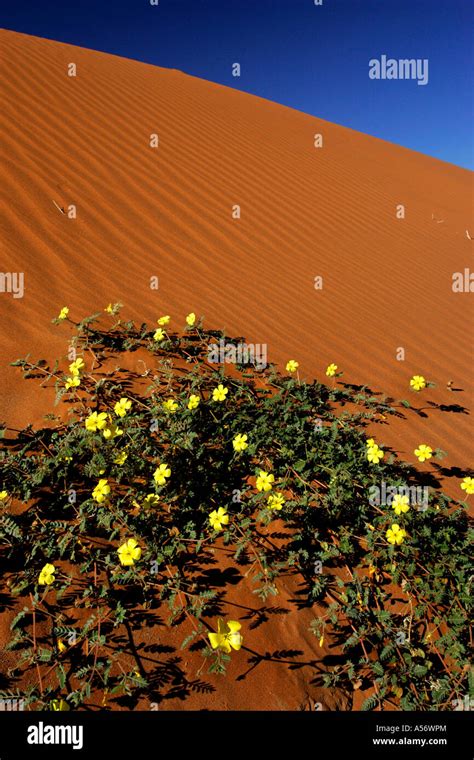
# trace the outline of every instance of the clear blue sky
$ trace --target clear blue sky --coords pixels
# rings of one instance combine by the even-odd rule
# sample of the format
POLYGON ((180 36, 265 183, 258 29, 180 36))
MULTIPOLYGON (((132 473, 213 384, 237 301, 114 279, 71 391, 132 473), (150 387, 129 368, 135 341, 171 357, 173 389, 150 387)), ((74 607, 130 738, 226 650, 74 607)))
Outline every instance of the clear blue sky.
POLYGON ((472 34, 474 10, 473 0, 323 0, 323 5, 316 7, 313 0, 160 0, 156 7, 147 0, 2 0, 0 23, 1 27, 182 70, 193 75, 243 90, 473 170, 473 78, 474 64, 472 34), (429 59, 429 83, 424 87, 411 80, 371 80, 368 75, 368 61, 384 54, 393 58, 429 59), (231 64, 238 61, 243 68, 240 80, 231 76, 231 64))

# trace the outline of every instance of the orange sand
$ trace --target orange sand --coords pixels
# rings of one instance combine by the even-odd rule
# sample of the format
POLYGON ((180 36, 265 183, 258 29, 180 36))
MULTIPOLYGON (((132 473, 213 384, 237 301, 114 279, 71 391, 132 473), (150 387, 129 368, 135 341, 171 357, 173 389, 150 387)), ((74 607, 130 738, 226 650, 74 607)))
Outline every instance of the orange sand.
MULTIPOLYGON (((469 434, 473 383, 469 372, 473 311, 469 293, 452 293, 452 274, 472 266, 473 217, 471 176, 468 171, 265 100, 171 70, 9 31, 1 31, 2 71, 0 118, 4 144, 2 198, 5 208, 2 226, 2 271, 25 273, 25 294, 21 300, 0 292, 2 332, 0 418, 13 427, 39 420, 50 407, 51 394, 38 389, 38 383, 24 382, 8 362, 26 354, 51 359, 64 354, 69 330, 49 323, 65 304, 75 320, 118 300, 125 304, 124 317, 152 323, 162 314, 172 314, 174 328, 180 328, 189 310, 205 316, 205 324, 268 346, 269 360, 281 363, 296 358, 303 378, 323 377, 327 364, 335 361, 344 372, 344 382, 368 385, 395 398, 409 398, 422 412, 406 411, 406 418, 377 428, 377 441, 393 446, 402 457, 414 463, 413 449, 421 442, 450 452, 437 470, 442 488, 460 498, 459 479, 470 470, 473 449, 469 434), (409 378, 419 372, 438 386, 418 394, 409 393, 409 378), (70 219, 53 204, 77 206, 77 219, 70 219), (323 134, 324 148, 314 148, 314 134, 323 134), (406 219, 396 219, 397 204, 405 205, 406 219), (159 149, 148 146, 152 133, 159 134, 159 149), (77 64, 77 77, 67 77, 68 63, 77 64), (241 205, 241 219, 232 219, 233 204, 241 205), (160 277, 158 292, 148 286, 152 276, 160 277), (323 290, 314 290, 314 277, 323 276, 323 290), (397 347, 405 348, 406 361, 396 361, 397 347)), ((216 707, 295 707, 304 700, 304 670, 288 670, 281 681, 282 666, 265 665, 270 705, 255 688, 258 668, 216 707)), ((262 648, 272 635, 268 650, 304 649, 303 661, 318 649, 310 633, 304 646, 295 646, 295 624, 300 632, 307 628, 295 617, 283 613, 261 628, 262 648)), ((292 593, 276 603, 284 607, 292 593)), ((195 695, 190 704, 204 706, 195 695)))

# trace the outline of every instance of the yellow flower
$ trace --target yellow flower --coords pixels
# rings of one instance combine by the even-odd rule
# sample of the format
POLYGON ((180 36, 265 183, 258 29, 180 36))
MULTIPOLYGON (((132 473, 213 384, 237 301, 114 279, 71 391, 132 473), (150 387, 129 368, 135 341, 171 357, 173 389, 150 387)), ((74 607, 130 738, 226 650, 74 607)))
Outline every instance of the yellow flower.
POLYGON ((371 463, 378 464, 380 460, 384 457, 384 451, 377 446, 379 445, 375 445, 367 449, 367 460, 371 463))
POLYGON ((93 490, 92 495, 95 501, 99 503, 103 503, 107 498, 110 493, 111 489, 109 485, 107 479, 100 479, 98 483, 93 490))
POLYGON ((268 498, 268 508, 273 509, 281 510, 285 502, 283 494, 279 493, 270 494, 268 498))
POLYGON ((66 390, 69 390, 70 388, 77 387, 79 386, 81 381, 79 376, 71 376, 66 378, 65 385, 66 390))
POLYGON ((154 333, 153 337, 155 341, 160 342, 166 337, 166 335, 164 331, 160 328, 158 328, 154 333))
POLYGON ((62 307, 58 316, 57 319, 62 320, 66 319, 69 313, 69 309, 66 305, 65 307, 62 307))
POLYGON ((399 526, 398 524, 394 523, 386 532, 386 537, 389 543, 396 545, 400 545, 404 540, 407 535, 406 531, 399 526))
POLYGON ((157 506, 160 498, 157 494, 149 493, 144 499, 142 505, 145 509, 149 509, 149 508, 157 506))
POLYGON ((50 703, 50 704, 52 711, 70 711, 70 707, 66 701, 62 699, 52 699, 50 703))
POLYGON ((1 491, 0 492, 0 502, 5 502, 8 497, 8 492, 4 490, 3 490, 1 491))
POLYGON ((299 365, 298 361, 293 360, 289 360, 286 365, 286 368, 285 366, 287 372, 293 373, 298 369, 299 365))
POLYGON ((426 381, 424 377, 419 375, 415 375, 411 378, 410 382, 410 386, 416 391, 419 391, 424 388, 426 387, 426 381))
POLYGON ((426 460, 432 458, 432 448, 429 446, 424 444, 420 444, 418 448, 414 450, 414 453, 417 457, 419 461, 423 463, 426 460))
POLYGON ((237 434, 233 440, 233 447, 236 452, 240 452, 244 450, 249 446, 247 442, 248 438, 247 434, 237 434))
POLYGON ((163 326, 167 325, 170 321, 170 316, 168 315, 160 317, 157 321, 157 323, 159 326, 163 326))
POLYGON ((467 476, 463 478, 463 482, 461 484, 461 489, 465 490, 468 495, 470 495, 474 493, 474 478, 467 476))
POLYGON ((167 401, 163 402, 163 406, 165 410, 171 413, 177 412, 176 411, 179 405, 172 399, 168 399, 167 401))
POLYGON ((338 368, 338 366, 336 364, 332 363, 327 367, 326 371, 326 375, 329 377, 331 377, 335 375, 338 368))
POLYGON ((84 368, 86 366, 82 357, 79 357, 69 365, 69 370, 72 376, 78 376, 84 368))
POLYGON ((122 566, 132 566, 135 564, 135 560, 139 560, 141 556, 142 551, 138 544, 136 540, 132 538, 120 546, 116 553, 118 553, 120 562, 122 566))
POLYGON ((391 505, 397 515, 399 515, 408 511, 409 511, 409 500, 408 496, 404 495, 396 494, 394 497, 391 505))
POLYGON ((241 648, 243 640, 242 636, 239 632, 241 628, 241 624, 236 621, 232 621, 224 622, 221 618, 218 621, 218 629, 217 633, 208 633, 209 640, 213 649, 220 649, 227 653, 230 653, 231 648, 237 651, 241 648))
POLYGON ((188 402, 188 409, 192 410, 198 407, 198 406, 200 402, 200 398, 198 395, 192 394, 191 395, 188 402))
POLYGON ((256 480, 256 486, 258 491, 270 491, 272 488, 272 484, 274 481, 274 475, 266 472, 262 470, 260 470, 256 480))
POLYGON ((219 507, 218 509, 211 512, 209 516, 209 521, 211 525, 214 530, 218 531, 222 530, 222 526, 229 524, 229 517, 227 513, 227 508, 223 507, 219 507))
POLYGON ((123 434, 123 430, 119 428, 117 424, 113 422, 111 417, 109 417, 109 423, 107 427, 103 431, 103 435, 106 440, 112 440, 117 437, 123 434))
POLYGON ((113 314, 113 307, 112 303, 109 303, 107 307, 103 310, 106 312, 110 314, 113 314))
POLYGON ((163 463, 159 465, 154 474, 154 479, 157 485, 164 485, 166 482, 166 478, 170 477, 171 473, 171 469, 167 466, 169 465, 163 463))
POLYGON ((121 397, 119 401, 115 403, 114 408, 115 414, 120 417, 124 417, 132 408, 132 401, 125 397, 121 397))
POLYGON ((104 412, 98 414, 97 412, 93 412, 85 421, 85 426, 87 430, 94 432, 97 430, 103 430, 107 425, 107 414, 104 412))
POLYGON ((54 576, 55 572, 55 568, 53 564, 47 563, 43 566, 38 577, 38 585, 50 585, 54 582, 55 578, 54 576))
POLYGON ((114 463, 119 465, 123 465, 127 459, 129 454, 125 451, 121 451, 123 452, 119 452, 119 453, 114 460, 114 463))
POLYGON ((187 325, 191 327, 194 326, 196 320, 196 316, 195 313, 191 312, 186 317, 186 321, 187 325))
POLYGON ((66 651, 67 647, 64 643, 62 639, 58 639, 58 649, 60 653, 66 651))
POLYGON ((377 447, 377 443, 376 445, 375 440, 376 439, 370 438, 368 440, 367 438, 366 444, 367 448, 371 449, 369 448, 377 447))
POLYGON ((228 393, 228 389, 226 388, 221 384, 220 384, 216 387, 218 388, 213 389, 213 393, 212 395, 213 401, 220 401, 218 402, 225 401, 225 400, 228 393))

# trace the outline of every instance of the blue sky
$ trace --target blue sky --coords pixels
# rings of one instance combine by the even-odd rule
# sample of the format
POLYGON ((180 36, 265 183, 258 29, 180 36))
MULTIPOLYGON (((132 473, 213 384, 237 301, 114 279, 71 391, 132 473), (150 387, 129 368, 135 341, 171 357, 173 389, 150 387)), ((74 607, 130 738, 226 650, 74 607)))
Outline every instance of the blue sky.
POLYGON ((81 0, 66 2, 47 0, 2 0, 1 27, 182 70, 199 77, 243 90, 473 170, 473 78, 474 62, 472 36, 474 13, 472 0, 323 0, 323 6, 314 6, 314 0, 159 0, 158 6, 150 6, 150 0, 81 0), (429 82, 425 87, 412 80, 371 80, 368 75, 369 60, 383 55, 396 59, 428 59, 429 82), (231 77, 231 64, 241 63, 241 78, 231 77))

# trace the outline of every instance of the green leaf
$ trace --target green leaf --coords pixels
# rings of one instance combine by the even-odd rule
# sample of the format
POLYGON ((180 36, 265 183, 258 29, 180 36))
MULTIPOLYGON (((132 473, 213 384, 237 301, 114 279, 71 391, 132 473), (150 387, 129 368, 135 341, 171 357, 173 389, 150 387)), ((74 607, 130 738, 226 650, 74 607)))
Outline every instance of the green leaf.
POLYGON ((374 709, 377 705, 378 701, 377 697, 373 696, 369 696, 371 697, 366 698, 363 703, 361 707, 362 712, 363 711, 370 711, 374 709))

